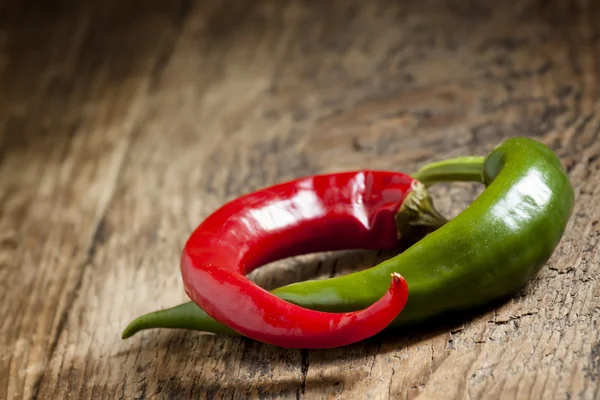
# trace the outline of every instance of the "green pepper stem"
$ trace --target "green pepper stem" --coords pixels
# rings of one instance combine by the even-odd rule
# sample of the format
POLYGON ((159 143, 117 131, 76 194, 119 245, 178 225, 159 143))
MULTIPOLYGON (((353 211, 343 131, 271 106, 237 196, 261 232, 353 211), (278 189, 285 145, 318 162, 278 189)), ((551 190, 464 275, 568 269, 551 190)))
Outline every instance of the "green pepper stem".
POLYGON ((432 163, 423 167, 412 176, 426 186, 430 186, 434 184, 443 182, 460 181, 485 183, 483 172, 485 160, 485 157, 479 156, 468 156, 464 157, 459 157, 432 163))

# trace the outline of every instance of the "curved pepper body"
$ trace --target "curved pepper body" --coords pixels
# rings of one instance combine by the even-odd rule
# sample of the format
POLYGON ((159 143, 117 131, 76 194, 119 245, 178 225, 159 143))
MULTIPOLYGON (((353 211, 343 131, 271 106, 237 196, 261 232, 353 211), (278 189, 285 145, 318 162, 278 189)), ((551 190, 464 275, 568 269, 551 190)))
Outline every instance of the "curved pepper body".
MULTIPOLYGON (((399 255, 369 269, 340 277, 317 281, 310 281, 278 288, 272 292, 285 300, 311 308, 325 310, 353 310, 369 303, 387 289, 385 278, 393 271, 401 274, 408 282, 410 297, 403 311, 391 325, 399 325, 420 322, 449 311, 460 311, 484 305, 516 291, 535 275, 548 260, 561 239, 573 208, 574 194, 569 180, 558 159, 546 146, 530 139, 516 138, 505 141, 484 160, 483 169, 468 176, 463 176, 461 180, 480 180, 487 186, 482 194, 458 216, 399 255)), ((434 183, 439 178, 434 171, 431 176, 415 174, 427 185, 429 177, 434 183)))
MULTIPOLYGON (((215 319, 241 333, 260 341, 287 347, 331 347, 352 343, 373 335, 385 328, 403 308, 407 298, 406 283, 400 278, 394 279, 387 293, 361 309, 334 315, 305 309, 282 300, 251 282, 245 275, 254 269, 275 260, 311 252, 358 248, 392 248, 398 244, 398 234, 394 218, 412 186, 413 178, 401 173, 372 171, 358 171, 314 176, 270 187, 233 200, 210 215, 192 234, 186 244, 181 259, 181 270, 186 292, 191 299, 215 319)), ((390 275, 386 278, 390 286, 390 275)))
POLYGON ((242 196, 227 203, 206 218, 193 232, 185 245, 184 253, 191 257, 208 255, 216 262, 237 266, 244 275, 267 263, 285 258, 314 252, 361 248, 366 249, 389 249, 398 245, 398 234, 394 218, 407 195, 411 190, 414 179, 406 174, 395 172, 365 170, 312 176, 276 185, 242 196))

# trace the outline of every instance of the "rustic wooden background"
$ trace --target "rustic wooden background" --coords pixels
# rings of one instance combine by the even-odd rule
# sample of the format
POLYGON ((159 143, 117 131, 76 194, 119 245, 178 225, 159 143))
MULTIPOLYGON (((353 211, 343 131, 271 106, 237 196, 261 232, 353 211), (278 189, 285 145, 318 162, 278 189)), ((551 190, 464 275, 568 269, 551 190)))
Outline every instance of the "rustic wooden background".
MULTIPOLYGON (((599 279, 600 199, 600 3, 592 1, 543 0, 261 1, 238 0, 222 1, 4 1, 0 10, 0 398, 403 398, 527 398, 588 399, 600 397, 599 279), (185 301, 178 268, 179 251, 191 230, 223 201, 266 185, 313 173, 363 167, 412 171, 427 162, 457 155, 485 154, 505 137, 529 135, 551 146, 565 163, 576 191, 577 203, 568 231, 552 259, 533 282, 506 304, 461 321, 326 351, 285 350, 238 338, 208 336, 197 332, 152 330, 122 342, 120 332, 136 315, 185 301)), ((269 265, 251 277, 269 289, 296 280, 331 276, 372 265, 390 255, 356 251, 299 258, 269 265)), ((436 203, 447 216, 456 215, 481 189, 466 184, 435 188, 436 203)))

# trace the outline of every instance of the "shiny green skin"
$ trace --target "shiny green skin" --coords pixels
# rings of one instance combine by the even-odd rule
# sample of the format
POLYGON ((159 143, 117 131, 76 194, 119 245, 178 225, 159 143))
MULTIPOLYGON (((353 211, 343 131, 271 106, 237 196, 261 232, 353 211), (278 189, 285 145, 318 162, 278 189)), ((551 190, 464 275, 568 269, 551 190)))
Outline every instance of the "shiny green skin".
MULTIPOLYGON (((397 326, 422 322, 447 312, 467 310, 483 306, 515 292, 534 276, 548 260, 561 239, 573 209, 574 193, 568 178, 558 159, 551 150, 539 142, 525 138, 513 138, 505 141, 486 157, 466 157, 433 164, 418 172, 415 177, 427 185, 443 181, 477 181, 485 184, 486 188, 480 196, 459 215, 400 254, 372 268, 340 277, 291 284, 272 291, 275 295, 293 303, 312 309, 326 311, 352 311, 365 308, 379 299, 387 290, 392 272, 400 273, 407 281, 409 288, 409 297, 405 308, 390 326, 397 326)), ((182 328, 214 332, 235 334, 232 330, 216 322, 192 302, 177 307, 140 317, 125 330, 123 337, 129 337, 139 330, 155 327, 182 328)))

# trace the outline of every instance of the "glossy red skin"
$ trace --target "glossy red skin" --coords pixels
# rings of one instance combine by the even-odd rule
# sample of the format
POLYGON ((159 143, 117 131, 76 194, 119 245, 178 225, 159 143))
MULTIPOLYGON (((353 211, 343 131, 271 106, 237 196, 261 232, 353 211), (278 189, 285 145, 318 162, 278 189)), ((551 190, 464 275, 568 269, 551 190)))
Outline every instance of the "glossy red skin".
POLYGON ((391 280, 390 289, 382 298, 364 310, 346 313, 327 313, 310 310, 288 303, 256 285, 244 276, 254 269, 270 262, 288 257, 316 252, 349 249, 389 249, 399 244, 394 217, 410 190, 413 180, 410 176, 396 172, 366 170, 362 171, 327 174, 298 179, 250 193, 226 204, 209 216, 192 234, 186 244, 181 259, 181 270, 186 292, 191 299, 214 319, 253 339, 278 346, 294 348, 324 348, 341 346, 359 341, 378 333, 397 317, 407 300, 408 290, 405 280, 398 276, 391 280))

